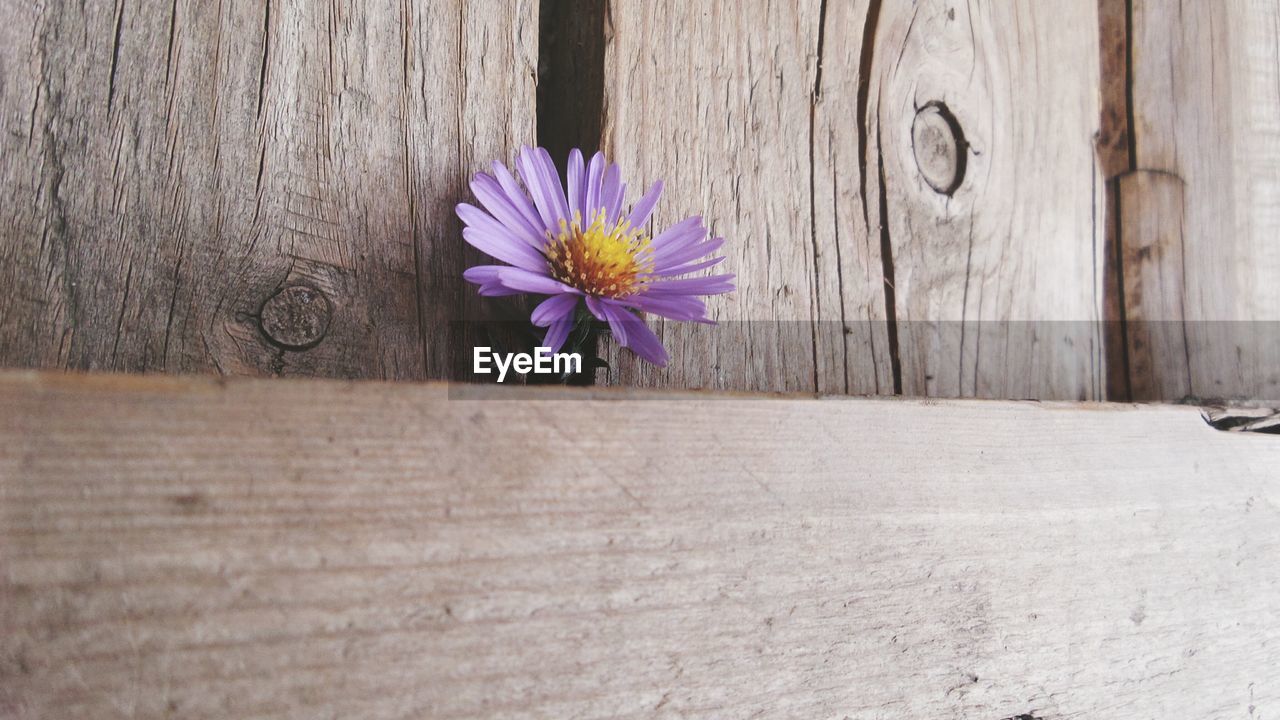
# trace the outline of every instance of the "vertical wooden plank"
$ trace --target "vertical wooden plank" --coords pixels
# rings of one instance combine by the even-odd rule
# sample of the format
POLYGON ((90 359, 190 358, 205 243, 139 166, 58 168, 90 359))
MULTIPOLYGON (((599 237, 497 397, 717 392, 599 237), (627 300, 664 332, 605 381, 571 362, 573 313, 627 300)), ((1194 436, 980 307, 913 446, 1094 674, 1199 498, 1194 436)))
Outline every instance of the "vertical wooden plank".
POLYGON ((1102 397, 1105 383, 1102 308, 1104 189, 1094 150, 1099 126, 1099 15, 1096 1, 1077 0, 1055 8, 1025 0, 1013 3, 813 3, 684 9, 665 4, 613 7, 606 71, 606 146, 646 183, 663 174, 669 179, 665 223, 683 208, 703 209, 731 239, 730 264, 739 275, 739 293, 714 305, 721 319, 744 320, 715 329, 661 327, 677 358, 666 372, 641 366, 625 354, 615 355, 614 381, 755 389, 1081 399, 1102 397), (959 128, 949 149, 945 134, 959 128))
POLYGON ((497 160, 509 162, 521 145, 534 144, 538 40, 538 0, 425 3, 403 0, 408 48, 405 134, 414 199, 412 208, 414 233, 418 240, 418 293, 429 377, 470 378, 472 346, 481 345, 482 328, 474 321, 462 326, 455 321, 484 319, 486 310, 476 295, 475 287, 460 280, 464 268, 487 261, 487 257, 466 245, 453 215, 456 203, 472 196, 467 186, 473 174, 497 160), (434 59, 442 53, 457 60, 442 68, 434 59), (441 97, 456 98, 448 103, 439 103, 441 97))
POLYGON ((897 329, 887 322, 886 292, 891 288, 884 261, 879 202, 881 180, 874 163, 867 117, 870 100, 869 67, 875 48, 880 1, 823 3, 809 141, 811 164, 811 215, 813 224, 815 267, 815 347, 817 391, 853 394, 888 394, 901 391, 900 371, 897 365, 897 329))
POLYGON ((388 0, 366 3, 231 0, 219 3, 178 0, 166 8, 136 3, 6 3, 0 13, 3 30, 3 189, 13 200, 0 211, 0 276, 13 290, 0 297, 0 364, 24 366, 413 378, 450 375, 456 351, 446 325, 463 314, 462 270, 467 260, 451 212, 478 160, 509 155, 514 145, 531 140, 537 6, 478 0, 428 7, 388 0))
POLYGON ((885 195, 883 205, 898 331, 903 393, 926 395, 1090 399, 1102 397, 1105 381, 1102 315, 1103 185, 1095 154, 1095 138, 1099 128, 1099 45, 1097 0, 1077 0, 1048 4, 1031 0, 959 3, 931 1, 883 4, 870 69, 870 134, 885 195))
MULTIPOLYGON (((713 328, 650 320, 673 353, 671 367, 656 370, 626 353, 612 353, 611 383, 768 390, 889 392, 886 341, 873 354, 869 343, 882 316, 882 285, 878 254, 869 247, 860 205, 856 136, 847 118, 838 121, 833 113, 856 106, 857 37, 831 42, 833 62, 819 84, 818 65, 824 21, 822 4, 815 0, 797 3, 683 3, 667 0, 659 3, 611 3, 606 45, 604 150, 620 163, 635 194, 660 177, 667 189, 656 215, 655 228, 675 222, 690 214, 703 214, 713 233, 727 237, 728 271, 738 274, 737 293, 710 301, 711 314, 723 323, 713 328), (831 337, 843 317, 866 344, 831 337)), ((854 3, 825 20, 843 29, 861 27, 866 4, 854 3)))
MULTIPOLYGON (((1129 335, 1158 334, 1181 340, 1172 345, 1137 348, 1130 342, 1131 366, 1150 372, 1132 378, 1137 399, 1170 400, 1185 398, 1280 399, 1280 235, 1280 69, 1280 4, 1272 0, 1236 0, 1190 4, 1159 0, 1134 0, 1131 33, 1132 112, 1134 119, 1134 172, 1140 175, 1169 177, 1159 182, 1149 179, 1133 184, 1133 192, 1160 193, 1162 185, 1177 184, 1183 195, 1176 219, 1147 216, 1170 211, 1159 196, 1134 198, 1143 211, 1122 210, 1121 245, 1156 248, 1150 260, 1169 281, 1177 302, 1168 303, 1163 295, 1125 296, 1129 335), (1177 222, 1181 233, 1153 233, 1152 227, 1177 222)), ((1141 263, 1123 267, 1126 286, 1154 270, 1141 263)))
POLYGON ((1186 364, 1170 362, 1169 358, 1183 358, 1187 341, 1186 324, 1168 319, 1183 317, 1184 309, 1183 279, 1186 271, 1186 239, 1184 223, 1184 187, 1180 179, 1172 174, 1142 172, 1123 175, 1118 182, 1120 221, 1128 240, 1122 245, 1123 293, 1129 307, 1126 336, 1130 395, 1141 399, 1164 398, 1175 399, 1190 396, 1191 380, 1186 364), (1169 371, 1179 365, 1183 371, 1179 377, 1173 377, 1169 371))

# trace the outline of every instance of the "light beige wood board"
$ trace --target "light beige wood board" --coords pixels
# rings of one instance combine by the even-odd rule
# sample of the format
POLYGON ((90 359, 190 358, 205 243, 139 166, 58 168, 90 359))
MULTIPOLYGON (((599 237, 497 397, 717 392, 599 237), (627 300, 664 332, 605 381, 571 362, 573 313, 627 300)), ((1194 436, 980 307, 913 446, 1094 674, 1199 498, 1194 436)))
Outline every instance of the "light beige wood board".
POLYGON ((1105 364, 1102 330, 1103 185, 1093 149, 1100 122, 1099 17, 1096 1, 1078 0, 1053 5, 1023 0, 1011 3, 706 3, 611 4, 605 72, 605 145, 643 185, 665 176, 668 190, 659 225, 701 211, 728 240, 729 269, 739 275, 737 294, 712 303, 720 330, 658 323, 676 358, 672 368, 657 371, 615 351, 610 381, 627 384, 914 394, 919 395, 1096 399, 1104 394, 1105 364), (967 166, 958 187, 946 195, 929 187, 919 166, 928 149, 912 141, 916 112, 936 102, 950 108, 967 142, 956 157, 967 166))
POLYGON ((455 355, 463 345, 448 324, 464 314, 473 295, 459 276, 469 262, 451 206, 465 196, 468 175, 532 139, 538 8, 533 1, 467 0, 453 3, 194 0, 156 3, 58 1, 41 3, 7 2, 0 6, 0 154, 0 188, 5 194, 0 223, 0 365, 118 370, 407 378, 454 376, 455 355), (310 288, 269 303, 279 290, 295 284, 310 288))
POLYGON ((667 191, 654 218, 657 229, 693 214, 703 215, 714 234, 727 237, 725 270, 738 274, 736 294, 711 300, 711 315, 723 322, 716 328, 653 321, 674 355, 670 368, 654 369, 624 352, 610 351, 612 383, 682 387, 870 393, 893 393, 878 240, 869 240, 861 204, 862 184, 854 118, 858 94, 857 66, 868 2, 839 3, 824 16, 822 2, 690 3, 667 0, 652 3, 610 3, 606 30, 604 150, 621 164, 635 193, 662 178, 667 191))
POLYGON ((1132 7, 1131 53, 1134 173, 1121 181, 1136 209, 1122 207, 1121 245, 1150 248, 1147 254, 1124 265, 1126 289, 1138 286, 1138 294, 1125 294, 1127 321, 1139 324, 1130 335, 1157 335, 1179 340, 1166 349, 1129 345, 1130 364, 1141 373, 1133 376, 1134 396, 1141 399, 1214 398, 1280 400, 1280 190, 1280 4, 1272 0, 1226 0, 1208 3, 1176 3, 1169 0, 1137 0, 1132 7), (1140 286, 1155 275, 1167 280, 1155 295, 1140 286), (1172 210, 1178 211, 1173 218, 1149 215, 1172 210))
POLYGON ((1099 10, 1097 0, 977 2, 924 1, 881 5, 873 54, 868 62, 869 100, 867 121, 872 153, 869 162, 883 182, 882 229, 891 264, 903 393, 917 395, 1100 400, 1105 390, 1105 350, 1102 340, 1104 186, 1094 150, 1100 121, 1099 10), (922 169, 936 163, 937 136, 915 135, 918 114, 938 111, 951 115, 956 158, 950 182, 931 185, 922 169))
POLYGON ((582 392, 302 381, 209 380, 26 373, 0 376, 0 717, 311 718, 775 717, 1088 718, 1236 718, 1273 716, 1280 702, 1272 677, 1280 659, 1280 444, 1275 437, 1212 431, 1193 408, 582 392))

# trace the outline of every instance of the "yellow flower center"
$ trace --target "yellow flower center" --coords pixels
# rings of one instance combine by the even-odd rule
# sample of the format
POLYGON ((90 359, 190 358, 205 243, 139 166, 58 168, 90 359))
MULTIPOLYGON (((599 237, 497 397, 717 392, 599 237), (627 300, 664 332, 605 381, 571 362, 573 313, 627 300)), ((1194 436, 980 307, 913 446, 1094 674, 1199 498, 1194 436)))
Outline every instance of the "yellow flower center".
POLYGON ((553 277, 592 296, 614 298, 628 296, 641 290, 654 266, 651 253, 651 242, 640 229, 632 229, 624 219, 610 225, 602 209, 588 227, 582 229, 580 216, 576 211, 572 223, 561 220, 558 234, 547 233, 548 243, 544 251, 553 277))

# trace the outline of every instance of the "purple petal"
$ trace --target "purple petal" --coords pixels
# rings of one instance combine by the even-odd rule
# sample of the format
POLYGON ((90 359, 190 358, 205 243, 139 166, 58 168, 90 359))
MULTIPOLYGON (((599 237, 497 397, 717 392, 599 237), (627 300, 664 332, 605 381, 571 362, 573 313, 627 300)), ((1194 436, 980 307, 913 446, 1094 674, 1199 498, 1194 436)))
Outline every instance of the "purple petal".
POLYGON ((588 310, 599 320, 606 321, 607 317, 604 312, 601 303, 599 299, 593 296, 586 296, 585 300, 588 310))
POLYGON ((617 221, 623 197, 623 187, 621 181, 620 168, 615 164, 610 164, 605 171, 600 197, 600 205, 605 211, 608 222, 612 223, 617 221))
POLYGON ((553 160, 546 149, 539 147, 535 149, 537 158, 541 160, 543 179, 552 190, 551 195, 559 217, 569 221, 573 220, 566 201, 564 185, 561 180, 553 160))
POLYGON ((669 356, 659 339, 641 318, 610 300, 605 300, 600 303, 611 328, 620 345, 630 349, 639 357, 659 367, 665 366, 669 361, 669 356))
POLYGON ((583 224, 589 224, 584 206, 584 162, 580 149, 574 148, 570 153, 567 168, 567 182, 569 209, 571 218, 576 215, 582 218, 583 224))
POLYGON ((597 152, 591 158, 587 171, 586 185, 583 196, 584 218, 584 224, 589 225, 595 218, 601 208, 600 197, 600 186, 606 163, 602 153, 597 152))
POLYGON ((678 321, 706 321, 706 304, 699 298, 692 296, 649 296, 640 294, 617 300, 619 304, 678 321))
POLYGON ((626 195, 627 183, 620 183, 617 195, 613 202, 604 208, 615 224, 623 220, 622 211, 622 206, 626 195))
POLYGON ((643 226, 648 220, 661 194, 663 187, 663 183, 660 181, 654 183, 649 192, 638 201, 633 208, 628 220, 630 227, 635 228, 643 226))
POLYGON ((497 275, 497 281, 511 289, 531 293, 551 295, 563 293, 571 293, 577 295, 579 291, 556 280, 544 274, 517 268, 503 268, 497 275))
POLYGON ((698 216, 692 216, 676 224, 654 237, 652 244, 656 254, 664 258, 666 253, 673 253, 701 240, 706 236, 707 230, 702 224, 702 218, 698 216))
POLYGON ((547 269, 546 259, 529 245, 501 231, 497 233, 472 226, 463 229, 463 238, 469 244, 496 259, 527 270, 537 271, 547 269))
POLYGON ((553 323, 548 330, 543 341, 543 346, 549 348, 552 353, 558 352, 563 346, 572 328, 574 321, 573 316, 569 315, 553 323))
POLYGON ((630 344, 627 346, 641 358, 658 367, 664 367, 669 363, 670 357, 658 336, 642 320, 636 319, 629 331, 630 344))
POLYGON ((685 265, 679 267, 661 271, 656 271, 652 274, 662 277, 671 277, 688 274, 709 268, 719 264, 725 260, 727 256, 719 256, 704 261, 685 265))
POLYGON ((504 286, 499 279, 499 274, 503 271, 511 269, 509 266, 490 265, 486 266, 475 266, 464 271, 463 276, 466 281, 480 285, 478 292, 483 296, 501 296, 519 294, 521 291, 511 289, 504 286))
POLYGON ((505 269, 508 266, 490 265, 476 266, 464 271, 463 276, 465 280, 474 284, 483 284, 492 282, 496 280, 498 272, 505 269))
POLYGON ((505 165, 494 161, 492 168, 495 177, 513 205, 531 226, 536 228, 545 229, 544 224, 532 203, 527 193, 521 189, 517 181, 505 165))
POLYGON ((673 268, 703 257, 717 251, 724 243, 724 238, 715 238, 709 241, 693 243, 682 248, 678 248, 673 251, 669 247, 659 251, 655 251, 655 272, 665 272, 673 268))
POLYGON ((508 288, 498 282, 482 284, 478 291, 478 295, 486 297, 496 297, 518 295, 523 293, 521 291, 508 288))
POLYGON ((736 277, 732 274, 662 280, 648 283, 644 293, 654 295, 710 295, 731 292, 735 289, 731 281, 736 277))
POLYGON ((503 225, 483 210, 466 203, 460 203, 455 208, 457 215, 462 219, 466 226, 463 231, 464 239, 479 249, 498 259, 511 264, 530 269, 538 269, 545 266, 545 259, 540 252, 513 234, 503 225))
POLYGON ((553 231, 558 231, 560 217, 553 195, 560 190, 550 187, 543 173, 542 162, 536 152, 527 147, 523 147, 517 158, 517 166, 521 176, 531 196, 545 227, 553 231))
POLYGON ((536 248, 541 249, 545 242, 539 227, 531 224, 515 207, 497 180, 488 174, 478 172, 470 186, 474 194, 488 212, 514 235, 536 248))
POLYGON ((606 320, 615 339, 623 347, 628 347, 628 342, 629 338, 628 331, 629 327, 620 316, 619 313, 631 314, 623 309, 617 309, 605 300, 600 300, 598 303, 599 310, 606 320))
POLYGON ((578 296, 571 294, 558 294, 550 297, 540 303, 533 311, 531 315, 531 320, 534 325, 540 327, 548 327, 574 311, 579 300, 578 296))

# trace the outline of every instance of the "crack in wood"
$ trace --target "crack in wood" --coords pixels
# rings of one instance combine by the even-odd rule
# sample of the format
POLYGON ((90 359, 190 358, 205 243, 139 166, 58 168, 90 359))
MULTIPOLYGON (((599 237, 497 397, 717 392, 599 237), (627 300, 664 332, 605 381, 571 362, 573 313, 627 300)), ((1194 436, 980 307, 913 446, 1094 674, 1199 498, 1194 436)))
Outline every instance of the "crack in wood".
POLYGON ((167 48, 166 55, 166 87, 168 86, 173 72, 173 61, 176 37, 176 25, 178 6, 178 0, 173 0, 171 7, 167 48))
POLYGON ((125 6, 124 0, 121 0, 116 9, 114 35, 111 57, 111 64, 109 74, 107 111, 109 116, 113 108, 116 80, 119 61, 123 24, 123 18, 125 6))
POLYGON ((268 65, 270 57, 270 44, 271 34, 270 30, 271 12, 271 0, 266 0, 264 10, 262 52, 257 97, 257 117, 261 119, 265 96, 265 90, 268 74, 268 65))
POLYGON ((871 77, 878 25, 881 14, 882 0, 871 0, 864 23, 860 56, 857 72, 857 110, 855 119, 858 141, 859 164, 861 181, 860 194, 864 224, 870 234, 870 228, 867 191, 868 176, 867 169, 869 148, 868 143, 868 111, 871 77))
POLYGON ((1126 125, 1128 145, 1129 170, 1136 170, 1138 166, 1137 131, 1134 91, 1134 0, 1125 0, 1125 25, 1123 34, 1125 45, 1125 85, 1126 125))
MULTIPOLYGON (((859 191, 864 225, 869 237, 872 233, 870 218, 868 191, 870 176, 868 169, 870 149, 870 94, 879 25, 882 13, 882 0, 871 0, 864 21, 857 72, 856 126, 860 183, 859 191)), ((878 191, 878 215, 884 301, 888 347, 894 395, 902 395, 902 383, 896 310, 892 248, 887 216, 888 200, 878 118, 876 124, 878 191)))
MULTIPOLYGON (((820 255, 817 234, 817 222, 815 168, 815 129, 817 106, 821 99, 822 69, 827 15, 827 0, 822 0, 819 11, 815 66, 815 79, 810 101, 808 146, 809 174, 810 235, 814 266, 813 270, 815 291, 813 297, 812 342, 813 386, 815 392, 821 388, 819 369, 819 319, 823 317, 821 307, 821 296, 816 290, 820 280, 820 273, 818 265, 820 255)), ((845 384, 847 392, 847 349, 845 355, 845 384)), ((843 303, 841 303, 841 324, 842 332, 844 326, 843 303)), ((837 272, 840 264, 837 259, 837 272)), ((835 244, 838 250, 838 238, 835 244)))
POLYGON ((114 369, 115 366, 122 334, 125 315, 127 311, 132 279, 133 269, 133 263, 131 258, 128 265, 124 287, 123 298, 121 301, 111 353, 111 365, 114 369))
POLYGON ((890 359, 892 374, 894 394, 900 396, 903 392, 902 375, 896 312, 896 295, 893 252, 888 219, 888 195, 881 140, 881 130, 877 125, 877 144, 879 187, 879 214, 882 268, 884 283, 885 308, 890 359))
POLYGON ((1129 401, 1133 399, 1133 380, 1130 353, 1131 342, 1125 293, 1124 230, 1120 184, 1122 176, 1137 169, 1137 161, 1133 82, 1133 0, 1105 0, 1100 9, 1101 67, 1104 77, 1123 77, 1121 92, 1114 92, 1113 86, 1104 84, 1101 113, 1103 122, 1098 153, 1108 152, 1103 159, 1103 172, 1107 174, 1105 186, 1104 295, 1104 361, 1107 368, 1106 397, 1112 400, 1129 401), (1111 152, 1118 143, 1124 144, 1124 160, 1111 152), (1119 50, 1105 41, 1119 37, 1119 50))

